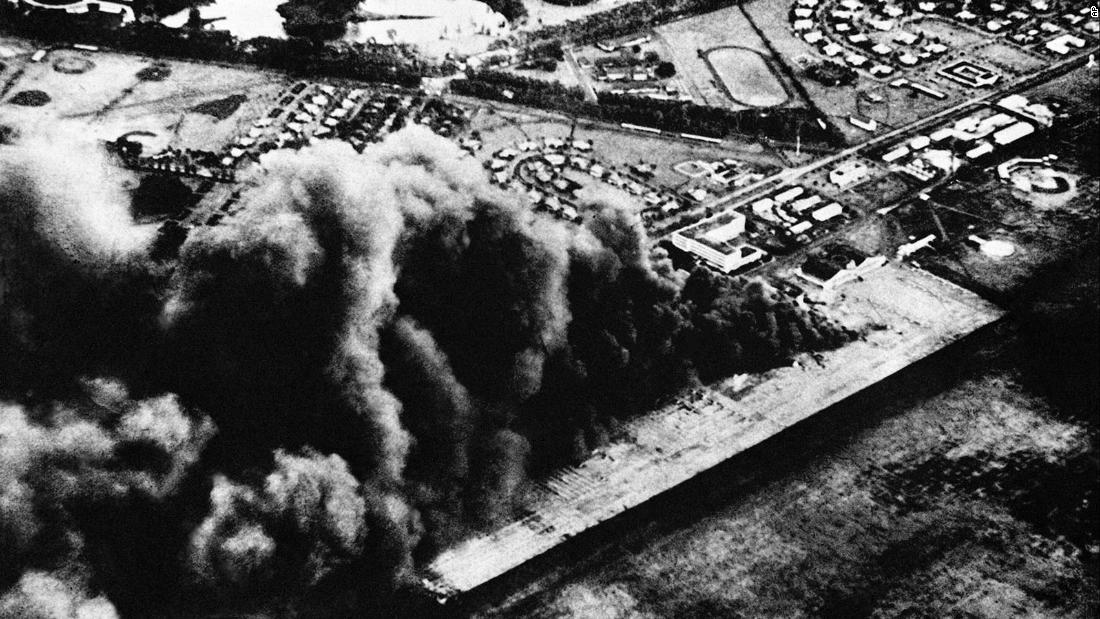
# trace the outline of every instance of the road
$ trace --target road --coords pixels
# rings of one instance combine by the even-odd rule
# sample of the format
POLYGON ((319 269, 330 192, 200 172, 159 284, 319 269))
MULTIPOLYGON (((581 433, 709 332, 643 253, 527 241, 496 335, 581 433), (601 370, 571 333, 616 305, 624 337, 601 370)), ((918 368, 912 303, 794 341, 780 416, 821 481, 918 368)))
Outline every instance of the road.
POLYGON ((786 169, 747 186, 738 191, 713 200, 701 206, 700 210, 708 208, 719 208, 770 185, 790 183, 802 176, 852 156, 858 155, 864 151, 892 142, 903 136, 925 129, 945 119, 961 113, 968 109, 1037 85, 1086 64, 1090 54, 1100 52, 1100 46, 1084 52, 1077 56, 1049 66, 1035 73, 1017 80, 1000 88, 974 97, 931 115, 877 136, 863 143, 853 146, 800 167, 786 169))
POLYGON ((565 59, 577 79, 583 90, 586 101, 593 104, 598 103, 598 98, 587 72, 582 69, 577 61, 572 48, 566 48, 564 52, 565 59))

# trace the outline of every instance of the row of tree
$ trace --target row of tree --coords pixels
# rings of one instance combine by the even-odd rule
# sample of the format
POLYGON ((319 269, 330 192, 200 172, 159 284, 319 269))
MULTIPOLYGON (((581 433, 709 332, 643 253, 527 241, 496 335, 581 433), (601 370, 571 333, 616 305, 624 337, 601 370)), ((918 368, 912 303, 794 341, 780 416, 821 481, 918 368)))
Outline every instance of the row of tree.
POLYGON ((532 37, 538 39, 557 39, 578 44, 591 44, 608 39, 635 33, 665 22, 684 17, 706 13, 735 4, 737 0, 674 0, 670 2, 663 0, 640 0, 636 2, 627 3, 606 11, 594 13, 579 19, 544 27, 532 33, 532 37))
POLYGON ((630 123, 670 131, 717 137, 724 137, 732 134, 755 135, 781 140, 793 140, 798 136, 802 141, 836 145, 843 144, 843 137, 828 122, 823 129, 812 111, 802 108, 734 110, 675 101, 665 101, 635 96, 601 93, 597 104, 586 101, 581 90, 556 83, 495 71, 481 71, 451 82, 451 91, 465 95, 554 109, 575 115, 592 117, 609 122, 630 123))

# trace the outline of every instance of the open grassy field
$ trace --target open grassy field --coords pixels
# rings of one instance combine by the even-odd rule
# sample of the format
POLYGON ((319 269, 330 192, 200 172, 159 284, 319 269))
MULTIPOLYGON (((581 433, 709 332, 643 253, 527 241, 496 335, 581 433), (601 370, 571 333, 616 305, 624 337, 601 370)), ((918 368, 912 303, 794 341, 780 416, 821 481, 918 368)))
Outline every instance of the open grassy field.
POLYGON ((217 150, 237 136, 241 127, 265 112, 286 82, 283 78, 264 72, 185 62, 166 62, 170 74, 161 81, 140 80, 138 73, 154 63, 141 57, 103 52, 86 52, 74 50, 54 50, 39 64, 20 58, 22 73, 9 89, 9 96, 20 91, 39 90, 50 96, 51 101, 42 107, 22 107, 6 104, 0 105, 0 117, 6 122, 33 130, 60 124, 74 126, 103 140, 112 140, 126 133, 140 131, 149 134, 145 143, 156 146, 217 150), (235 96, 243 98, 230 115, 203 113, 203 104, 235 96), (74 59, 90 69, 81 74, 65 73, 54 68, 55 63, 74 65, 74 59))

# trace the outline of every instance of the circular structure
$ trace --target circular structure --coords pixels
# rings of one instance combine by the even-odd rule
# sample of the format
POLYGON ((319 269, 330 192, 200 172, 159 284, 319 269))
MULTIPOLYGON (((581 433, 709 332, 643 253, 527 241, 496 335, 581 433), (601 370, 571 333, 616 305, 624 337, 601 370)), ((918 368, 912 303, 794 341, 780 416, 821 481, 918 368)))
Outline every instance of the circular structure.
POLYGON ((39 107, 45 105, 51 101, 50 96, 42 91, 36 90, 20 91, 9 99, 9 103, 16 105, 32 107, 39 107))
POLYGON ((61 73, 70 74, 83 74, 95 67, 95 63, 89 59, 84 57, 69 55, 65 55, 55 60, 52 65, 54 70, 61 73))
POLYGON ((1011 180, 1016 187, 1026 191, 1047 194, 1061 194, 1072 190, 1072 184, 1065 174, 1053 169, 1045 167, 1020 167, 1012 173, 1011 180))
POLYGON ((789 101, 789 93, 776 75, 767 59, 759 51, 739 46, 724 46, 710 49, 702 55, 726 96, 734 102, 751 107, 774 107, 789 101))
POLYGON ((1000 240, 991 240, 981 244, 981 251, 988 256, 996 258, 1006 257, 1012 255, 1015 251, 1014 246, 1006 241, 1000 240))

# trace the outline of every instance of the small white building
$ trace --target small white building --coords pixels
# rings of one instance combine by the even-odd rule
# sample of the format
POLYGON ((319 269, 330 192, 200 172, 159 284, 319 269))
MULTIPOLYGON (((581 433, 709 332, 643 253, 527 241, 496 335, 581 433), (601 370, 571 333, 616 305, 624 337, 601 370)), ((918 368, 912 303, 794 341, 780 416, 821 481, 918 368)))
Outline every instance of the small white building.
POLYGON ((967 151, 966 151, 965 156, 972 161, 980 158, 993 152, 994 148, 989 142, 983 142, 967 151))
POLYGON ((918 36, 910 32, 902 31, 895 35, 893 39, 895 42, 904 45, 911 45, 915 43, 919 40, 918 36))
POLYGON ((841 215, 843 211, 843 207, 838 202, 833 202, 812 212, 812 218, 817 221, 826 221, 841 215))
POLYGON ((776 194, 773 198, 776 204, 782 205, 790 202, 802 195, 805 191, 804 187, 795 186, 776 194))
POLYGON ((868 59, 864 56, 857 54, 852 53, 848 55, 845 59, 848 64, 854 67, 861 67, 867 63, 868 59))
POLYGON ((931 137, 924 135, 918 135, 910 140, 908 146, 913 151, 918 151, 923 149, 930 145, 931 141, 931 137))
POLYGON ((1020 121, 993 134, 993 139, 996 144, 1000 146, 1004 146, 1012 143, 1035 132, 1035 127, 1026 122, 1020 121))
POLYGON ((881 159, 888 164, 910 155, 910 151, 908 147, 904 145, 900 145, 884 154, 881 159))

